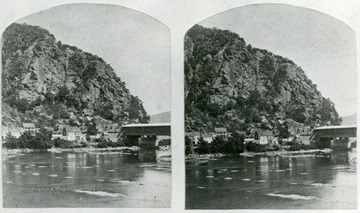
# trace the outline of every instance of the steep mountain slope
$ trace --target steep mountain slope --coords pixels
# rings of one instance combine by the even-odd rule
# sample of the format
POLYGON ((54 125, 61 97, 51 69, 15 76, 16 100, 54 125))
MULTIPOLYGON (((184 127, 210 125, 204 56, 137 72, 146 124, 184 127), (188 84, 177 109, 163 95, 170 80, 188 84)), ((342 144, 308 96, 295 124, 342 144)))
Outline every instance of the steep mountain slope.
POLYGON ((302 69, 289 59, 274 54, 265 50, 254 48, 246 44, 244 40, 236 34, 226 30, 211 29, 196 25, 188 31, 185 37, 185 103, 186 107, 185 118, 187 131, 194 130, 205 130, 210 131, 217 126, 224 126, 231 130, 247 130, 250 126, 281 131, 284 126, 284 119, 304 126, 310 127, 316 124, 327 123, 338 124, 340 120, 333 103, 328 99, 324 98, 313 83, 307 77, 302 69))
POLYGON ((80 126, 95 115, 112 122, 121 122, 127 120, 140 121, 145 122, 149 119, 141 101, 132 95, 118 76, 116 76, 112 68, 99 57, 83 51, 75 47, 63 44, 46 30, 36 26, 14 23, 7 28, 3 35, 2 42, 2 113, 3 119, 1 124, 18 126, 21 122, 28 121, 36 122, 37 126, 52 125, 58 121, 80 126))

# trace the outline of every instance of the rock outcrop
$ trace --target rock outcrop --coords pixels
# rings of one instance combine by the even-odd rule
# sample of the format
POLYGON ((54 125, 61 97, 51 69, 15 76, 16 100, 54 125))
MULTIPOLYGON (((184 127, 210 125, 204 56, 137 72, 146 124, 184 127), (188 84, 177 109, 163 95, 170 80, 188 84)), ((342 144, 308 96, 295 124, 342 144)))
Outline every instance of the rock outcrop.
POLYGON ((340 120, 333 103, 328 99, 324 98, 302 69, 289 59, 276 55, 266 50, 254 48, 236 34, 226 30, 211 29, 196 25, 188 31, 185 37, 185 118, 187 131, 198 130, 205 130, 210 131, 215 127, 223 126, 233 130, 246 130, 251 126, 264 129, 279 130, 284 121, 289 119, 303 126, 311 127, 317 124, 323 124, 327 123, 338 124, 340 120))
POLYGON ((3 35, 2 44, 2 107, 3 125, 10 125, 17 126, 22 122, 30 120, 40 126, 45 125, 50 126, 59 120, 81 126, 86 118, 97 116, 113 122, 136 121, 147 122, 149 118, 140 99, 131 95, 124 82, 116 75, 111 66, 98 56, 83 51, 73 46, 63 44, 46 30, 36 26, 14 23, 7 28, 3 35))

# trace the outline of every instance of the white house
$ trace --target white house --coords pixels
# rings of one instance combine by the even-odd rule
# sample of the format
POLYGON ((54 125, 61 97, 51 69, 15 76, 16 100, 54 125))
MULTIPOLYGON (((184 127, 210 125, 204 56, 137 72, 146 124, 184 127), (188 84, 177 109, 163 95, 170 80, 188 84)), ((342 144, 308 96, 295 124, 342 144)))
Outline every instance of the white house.
POLYGON ((32 136, 35 136, 36 132, 35 124, 33 123, 23 123, 23 130, 22 128, 23 133, 28 132, 30 132, 32 136))
POLYGON ((53 133, 52 136, 51 140, 52 138, 52 140, 55 139, 59 138, 62 139, 67 139, 65 137, 67 136, 64 136, 60 133, 53 133))
POLYGON ((194 143, 196 146, 198 143, 198 141, 200 137, 200 132, 186 132, 185 135, 189 137, 194 143))
POLYGON ((6 139, 7 136, 9 132, 9 128, 7 127, 2 126, 2 140, 6 139))
POLYGON ((202 134, 201 137, 208 143, 212 143, 213 139, 214 139, 213 135, 215 134, 213 133, 204 133, 206 134, 202 134))
POLYGON ((227 130, 227 129, 223 127, 220 127, 218 128, 213 129, 215 130, 215 135, 218 136, 224 136, 226 139, 228 135, 227 130))
POLYGON ((82 133, 81 129, 77 127, 65 127, 66 131, 65 136, 66 136, 66 140, 71 141, 86 141, 85 137, 82 133))
POLYGON ((197 145, 199 143, 199 139, 202 137, 207 143, 211 143, 212 142, 214 137, 214 133, 208 133, 192 132, 187 132, 185 135, 191 138, 194 143, 194 145, 197 145))
POLYGON ((14 128, 2 127, 2 138, 3 140, 6 139, 6 138, 9 134, 14 137, 17 138, 19 138, 21 135, 21 130, 17 128, 14 128))
POLYGON ((269 130, 257 130, 255 133, 255 139, 259 140, 259 144, 265 145, 271 143, 273 141, 274 137, 273 133, 269 130))
POLYGON ((110 140, 112 142, 118 142, 118 139, 120 135, 120 132, 116 131, 112 131, 110 132, 111 131, 103 133, 105 134, 105 139, 110 140))

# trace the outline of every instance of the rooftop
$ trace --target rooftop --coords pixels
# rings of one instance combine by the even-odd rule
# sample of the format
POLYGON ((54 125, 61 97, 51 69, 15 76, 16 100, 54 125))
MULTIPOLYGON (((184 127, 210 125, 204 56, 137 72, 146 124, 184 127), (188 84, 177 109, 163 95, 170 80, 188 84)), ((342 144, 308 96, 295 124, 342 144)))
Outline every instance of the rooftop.
POLYGON ((259 130, 257 131, 259 136, 273 136, 273 133, 269 130, 259 130))
POLYGON ((23 127, 26 128, 35 128, 35 124, 33 123, 23 123, 23 127))
POLYGON ((188 136, 200 136, 200 132, 186 132, 185 135, 188 136))
POLYGON ((162 126, 171 126, 171 123, 137 123, 135 124, 130 124, 122 125, 123 129, 125 127, 147 127, 162 126))
POLYGON ((66 128, 66 132, 69 133, 70 132, 81 133, 82 132, 80 128, 78 127, 74 127, 66 126, 68 127, 64 127, 66 128))
POLYGON ((357 126, 355 125, 339 125, 335 126, 324 126, 315 128, 315 130, 330 129, 337 129, 352 128, 357 128, 357 126))
POLYGON ((218 127, 220 128, 215 128, 215 132, 225 132, 226 134, 227 130, 225 127, 218 127))

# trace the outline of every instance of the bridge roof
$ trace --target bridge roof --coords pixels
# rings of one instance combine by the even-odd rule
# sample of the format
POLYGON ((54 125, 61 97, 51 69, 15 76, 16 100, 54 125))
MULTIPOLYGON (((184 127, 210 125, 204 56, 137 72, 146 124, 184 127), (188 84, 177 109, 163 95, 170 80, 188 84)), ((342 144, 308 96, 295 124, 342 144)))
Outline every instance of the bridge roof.
POLYGON ((316 130, 322 130, 337 129, 342 129, 353 128, 357 128, 357 126, 355 125, 339 125, 337 126, 324 126, 313 129, 316 130))
POLYGON ((171 123, 139 123, 135 124, 128 124, 121 126, 124 127, 149 127, 164 126, 171 126, 171 123))

